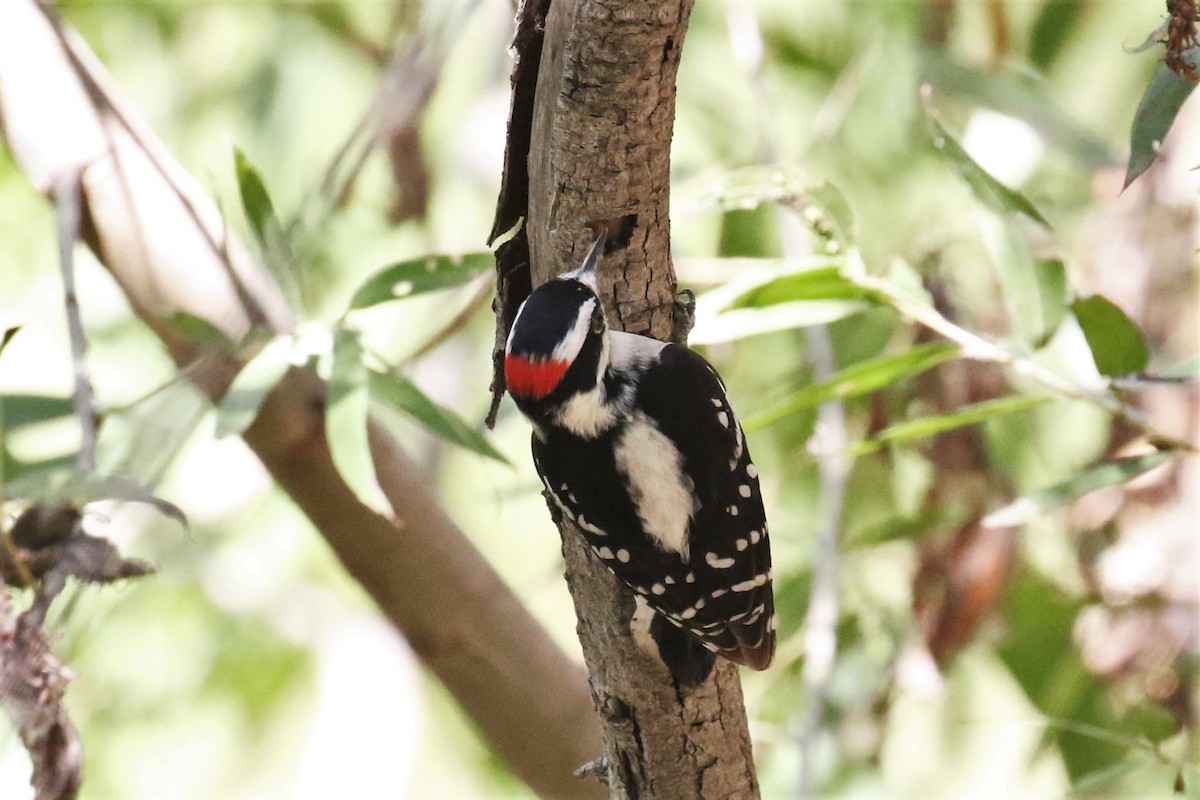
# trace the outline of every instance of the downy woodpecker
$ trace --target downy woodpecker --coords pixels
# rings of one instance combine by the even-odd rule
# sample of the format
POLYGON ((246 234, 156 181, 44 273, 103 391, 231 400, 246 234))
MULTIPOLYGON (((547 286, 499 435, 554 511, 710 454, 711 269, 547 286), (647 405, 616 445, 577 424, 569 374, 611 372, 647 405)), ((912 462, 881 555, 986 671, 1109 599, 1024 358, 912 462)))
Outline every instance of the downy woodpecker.
POLYGON ((603 235, 592 246, 580 267, 544 284, 529 295, 515 316, 505 350, 505 372, 509 393, 533 427, 532 447, 535 466, 554 504, 581 531, 594 555, 655 612, 649 628, 665 664, 678 682, 695 685, 710 675, 716 654, 759 670, 768 667, 776 645, 770 550, 758 476, 720 377, 704 359, 686 347, 609 329, 596 290, 595 271, 604 249, 603 235))

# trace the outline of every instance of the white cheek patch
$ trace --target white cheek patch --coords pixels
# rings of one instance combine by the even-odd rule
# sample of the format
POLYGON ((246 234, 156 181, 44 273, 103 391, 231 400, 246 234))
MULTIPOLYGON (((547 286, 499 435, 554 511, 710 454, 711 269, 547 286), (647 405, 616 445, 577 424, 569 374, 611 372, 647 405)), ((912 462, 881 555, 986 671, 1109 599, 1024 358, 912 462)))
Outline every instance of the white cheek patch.
POLYGON ((568 363, 572 363, 579 354, 588 335, 590 328, 592 315, 596 306, 595 298, 588 298, 579 309, 575 322, 562 340, 555 348, 550 359, 568 363))

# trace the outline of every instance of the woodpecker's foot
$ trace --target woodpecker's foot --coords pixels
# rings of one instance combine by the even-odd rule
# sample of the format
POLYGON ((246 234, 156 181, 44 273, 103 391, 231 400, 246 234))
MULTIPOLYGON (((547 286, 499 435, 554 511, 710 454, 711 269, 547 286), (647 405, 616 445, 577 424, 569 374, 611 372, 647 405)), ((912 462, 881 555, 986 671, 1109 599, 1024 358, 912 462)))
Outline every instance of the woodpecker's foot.
POLYGON ((674 305, 673 331, 671 338, 672 342, 686 344, 687 338, 695 323, 696 295, 691 289, 678 290, 674 305))

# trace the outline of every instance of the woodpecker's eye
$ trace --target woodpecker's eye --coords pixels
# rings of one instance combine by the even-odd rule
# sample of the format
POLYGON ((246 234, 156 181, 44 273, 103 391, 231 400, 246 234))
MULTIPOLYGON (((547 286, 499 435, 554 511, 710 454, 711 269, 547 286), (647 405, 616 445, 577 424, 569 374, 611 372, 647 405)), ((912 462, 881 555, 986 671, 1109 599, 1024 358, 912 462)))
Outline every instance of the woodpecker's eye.
POLYGON ((592 332, 598 334, 603 332, 606 326, 605 319, 602 311, 598 306, 593 312, 591 322, 591 326, 592 332))

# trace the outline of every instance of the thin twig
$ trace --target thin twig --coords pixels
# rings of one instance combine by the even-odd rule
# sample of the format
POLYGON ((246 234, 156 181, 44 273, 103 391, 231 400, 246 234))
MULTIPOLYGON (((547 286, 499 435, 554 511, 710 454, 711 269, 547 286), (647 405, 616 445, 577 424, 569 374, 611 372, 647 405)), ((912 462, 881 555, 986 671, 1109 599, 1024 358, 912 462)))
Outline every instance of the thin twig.
POLYGON ((940 335, 961 348, 963 358, 997 363, 1009 367, 1017 374, 1034 381, 1062 397, 1085 401, 1139 428, 1160 447, 1182 451, 1195 451, 1192 444, 1158 430, 1141 411, 1107 391, 1085 387, 1032 359, 985 338, 956 324, 931 306, 907 295, 890 282, 868 274, 858 251, 851 249, 847 254, 847 267, 842 274, 857 286, 870 292, 880 301, 889 306, 906 318, 940 335))
POLYGON ((81 219, 81 171, 77 168, 65 171, 58 179, 55 186, 56 214, 60 264, 63 278, 64 302, 72 356, 74 379, 73 399, 82 434, 81 444, 77 457, 77 465, 80 471, 94 471, 97 434, 94 412, 93 392, 87 372, 86 361, 87 340, 82 323, 76 290, 74 270, 74 249, 79 239, 81 219))
MULTIPOLYGON (((839 541, 846 485, 852 461, 848 451, 848 437, 844 402, 840 398, 821 403, 809 449, 818 462, 820 485, 820 523, 812 568, 813 578, 804 626, 805 661, 803 678, 805 715, 798 742, 800 759, 797 794, 801 799, 816 796, 815 758, 827 694, 827 688, 837 651, 839 541)), ((763 46, 761 31, 754 10, 746 0, 728 0, 726 18, 735 57, 746 72, 756 107, 760 109, 761 149, 765 164, 781 168, 783 164, 762 72, 763 46)), ((784 259, 798 259, 812 255, 811 240, 805 233, 802 220, 791 205, 782 203, 775 205, 784 259)), ((815 382, 830 380, 837 370, 828 326, 816 325, 805 328, 806 343, 815 382)))

